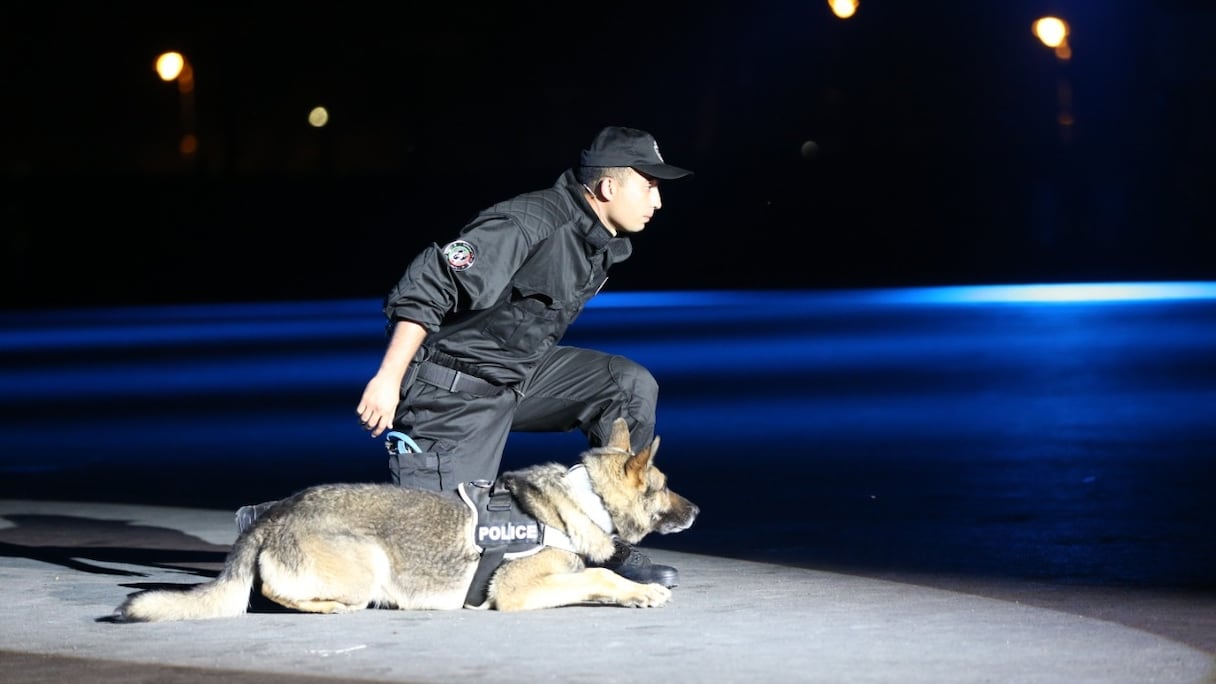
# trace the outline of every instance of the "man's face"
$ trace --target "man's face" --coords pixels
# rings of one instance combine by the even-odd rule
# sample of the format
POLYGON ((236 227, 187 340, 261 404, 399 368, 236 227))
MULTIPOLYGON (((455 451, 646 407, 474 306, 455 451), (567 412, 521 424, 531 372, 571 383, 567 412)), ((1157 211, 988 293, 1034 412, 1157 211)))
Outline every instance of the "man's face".
POLYGON ((604 223, 617 234, 628 234, 642 231, 661 205, 660 193, 658 187, 658 180, 642 175, 631 168, 619 178, 613 177, 610 182, 614 185, 612 195, 605 204, 604 223))

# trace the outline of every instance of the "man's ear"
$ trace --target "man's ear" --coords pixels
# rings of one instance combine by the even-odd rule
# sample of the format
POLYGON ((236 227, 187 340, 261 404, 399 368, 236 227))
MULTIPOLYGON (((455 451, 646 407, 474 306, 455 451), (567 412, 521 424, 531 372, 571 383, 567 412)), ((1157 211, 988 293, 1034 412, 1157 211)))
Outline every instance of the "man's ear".
POLYGON ((611 176, 604 176, 598 181, 597 188, 598 194, 603 201, 607 201, 611 200, 615 192, 616 186, 616 180, 611 176))

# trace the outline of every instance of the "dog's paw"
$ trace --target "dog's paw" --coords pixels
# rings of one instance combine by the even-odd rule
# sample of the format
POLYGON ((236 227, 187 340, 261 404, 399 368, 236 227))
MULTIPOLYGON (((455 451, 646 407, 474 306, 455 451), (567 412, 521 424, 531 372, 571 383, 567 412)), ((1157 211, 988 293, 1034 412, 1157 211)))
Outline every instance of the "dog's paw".
POLYGON ((622 599, 621 604, 628 607, 637 607, 641 608, 662 606, 668 602, 672 595, 671 590, 659 584, 639 584, 635 590, 622 599))

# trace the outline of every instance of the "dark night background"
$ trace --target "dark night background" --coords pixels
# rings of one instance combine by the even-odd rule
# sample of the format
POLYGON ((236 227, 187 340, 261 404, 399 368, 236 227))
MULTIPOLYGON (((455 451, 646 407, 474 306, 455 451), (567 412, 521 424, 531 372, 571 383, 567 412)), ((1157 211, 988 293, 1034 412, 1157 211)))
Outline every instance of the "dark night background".
POLYGON ((0 16, 5 101, 1 131, 4 308, 101 306, 112 304, 381 297, 420 246, 450 238, 471 215, 489 203, 550 184, 603 124, 631 125, 655 132, 667 161, 695 169, 695 178, 664 184, 665 206, 609 286, 615 290, 818 288, 927 284, 1213 279, 1216 162, 1216 5, 1199 1, 863 2, 855 17, 839 21, 822 0, 756 2, 500 3, 291 5, 9 2, 0 16), (198 155, 188 162, 179 157, 180 95, 153 72, 154 57, 166 49, 180 49, 194 65, 198 155), (1073 59, 1061 61, 1030 32, 1033 20, 1048 13, 1070 21, 1073 59), (305 116, 316 103, 330 108, 332 125, 314 131, 305 116), (1070 89, 1072 126, 1058 125, 1061 86, 1070 89), (818 144, 814 155, 801 154, 806 140, 818 144))
MULTIPOLYGON (((637 358, 662 382, 663 467, 704 512, 690 533, 652 540, 667 548, 910 581, 1118 621, 1215 652, 1216 468, 1216 0, 863 0, 854 19, 837 20, 824 0, 323 4, 6 2, 0 10, 0 497, 233 509, 323 481, 384 481, 383 442, 368 439, 352 409, 385 349, 380 300, 422 246, 449 240, 482 207, 551 184, 604 124, 651 130, 668 160, 697 174, 662 186, 664 206, 564 341, 637 358), (157 54, 178 48, 194 65, 197 156, 179 156, 183 97, 152 71, 157 54), (1070 21, 1072 58, 1064 61, 1032 35, 1031 23, 1047 14, 1070 21), (305 117, 319 103, 331 110, 330 126, 312 130, 305 117), (1166 608, 1154 590, 1180 591, 1166 608)), ((576 434, 513 435, 503 466, 569 458, 586 443, 576 434)))

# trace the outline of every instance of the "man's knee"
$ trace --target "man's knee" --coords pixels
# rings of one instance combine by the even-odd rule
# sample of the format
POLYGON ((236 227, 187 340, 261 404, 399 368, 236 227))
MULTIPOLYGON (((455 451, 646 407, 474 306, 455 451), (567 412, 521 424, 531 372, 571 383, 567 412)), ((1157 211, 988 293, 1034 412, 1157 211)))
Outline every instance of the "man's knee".
POLYGON ((610 359, 610 368, 614 379, 625 395, 632 398, 630 403, 643 402, 653 408, 659 390, 657 381, 649 370, 637 362, 622 356, 615 356, 610 359))
POLYGON ((634 451, 639 451, 648 446, 654 436, 657 398, 659 389, 657 381, 649 370, 643 366, 625 357, 615 356, 609 361, 614 379, 620 391, 620 397, 616 407, 607 411, 601 416, 594 441, 598 442, 597 446, 606 443, 611 434, 611 422, 618 417, 625 417, 630 426, 631 445, 634 451))

